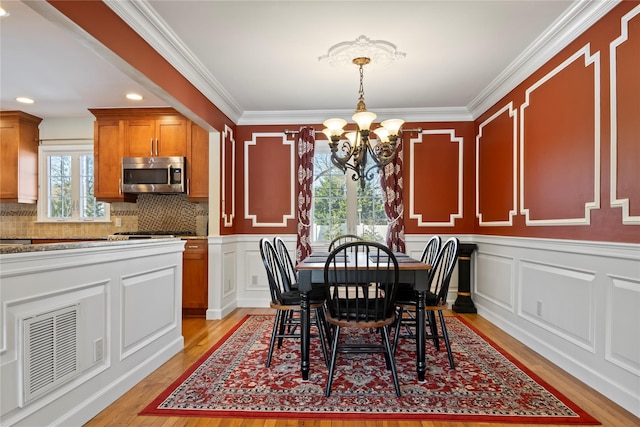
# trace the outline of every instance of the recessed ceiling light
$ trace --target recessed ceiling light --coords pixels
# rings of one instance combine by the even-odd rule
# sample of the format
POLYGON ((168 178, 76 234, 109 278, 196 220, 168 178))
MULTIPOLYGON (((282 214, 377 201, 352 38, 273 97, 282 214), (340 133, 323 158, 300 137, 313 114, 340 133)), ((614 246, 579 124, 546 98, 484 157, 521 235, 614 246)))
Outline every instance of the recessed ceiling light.
POLYGON ((3 7, 0 6, 0 17, 6 17, 10 15, 10 13, 6 11, 3 7))
POLYGON ((126 96, 127 99, 138 101, 143 99, 144 98, 140 95, 135 93, 128 93, 126 96))
POLYGON ((17 101, 21 103, 29 104, 33 104, 34 102, 34 100, 26 97, 17 97, 16 100, 17 101))

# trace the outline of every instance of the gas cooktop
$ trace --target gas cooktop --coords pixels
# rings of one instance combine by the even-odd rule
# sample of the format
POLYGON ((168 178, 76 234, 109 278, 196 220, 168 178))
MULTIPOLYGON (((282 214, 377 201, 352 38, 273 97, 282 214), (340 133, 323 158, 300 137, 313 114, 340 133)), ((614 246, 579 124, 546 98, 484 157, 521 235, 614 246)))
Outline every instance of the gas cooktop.
POLYGON ((118 240, 141 239, 148 239, 168 237, 189 236, 195 236, 195 233, 191 231, 158 231, 160 230, 146 231, 143 230, 139 231, 134 231, 118 232, 108 236, 108 240, 118 240))
POLYGON ((138 231, 115 232, 114 235, 126 235, 130 236, 137 235, 166 236, 193 236, 196 234, 191 231, 149 231, 142 230, 138 231))

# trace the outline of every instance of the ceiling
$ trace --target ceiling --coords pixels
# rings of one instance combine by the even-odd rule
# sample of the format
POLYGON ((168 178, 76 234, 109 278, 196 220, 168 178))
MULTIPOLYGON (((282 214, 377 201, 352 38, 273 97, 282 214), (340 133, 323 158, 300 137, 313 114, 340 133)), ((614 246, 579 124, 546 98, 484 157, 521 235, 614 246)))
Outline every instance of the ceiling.
MULTIPOLYGON (((364 89, 368 108, 383 118, 405 114, 411 117, 446 116, 470 119, 483 102, 494 102, 521 66, 539 54, 545 44, 591 3, 583 0, 445 1, 322 1, 110 0, 106 3, 138 32, 237 124, 276 122, 275 116, 288 116, 290 121, 351 114, 358 98, 358 68, 353 64, 339 70, 318 60, 333 45, 361 37, 392 42, 407 57, 387 66, 371 64, 364 68, 364 89)), ((0 4, 11 13, 0 21, 0 109, 21 110, 43 118, 89 117, 88 108, 167 106, 171 98, 140 76, 106 57, 103 51, 92 46, 41 1, 25 2, 0 0, 0 4), (123 95, 130 91, 141 92, 145 98, 140 104, 127 101, 123 95), (29 96, 37 101, 31 105, 18 104, 16 96, 29 96)))

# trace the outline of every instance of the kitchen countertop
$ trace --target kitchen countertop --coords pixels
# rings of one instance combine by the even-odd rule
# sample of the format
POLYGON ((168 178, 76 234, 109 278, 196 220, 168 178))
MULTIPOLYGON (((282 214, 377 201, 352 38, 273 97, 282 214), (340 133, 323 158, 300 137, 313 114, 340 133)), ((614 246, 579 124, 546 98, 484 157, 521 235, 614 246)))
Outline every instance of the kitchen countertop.
POLYGON ((0 246, 0 255, 11 254, 34 252, 49 251, 85 248, 111 246, 134 245, 136 244, 170 240, 176 240, 177 238, 169 238, 147 239, 120 240, 112 241, 105 239, 95 238, 90 241, 39 244, 18 244, 14 245, 0 246))
MULTIPOLYGON (((107 236, 89 237, 85 236, 53 237, 34 237, 14 236, 9 237, 0 237, 0 244, 4 241, 14 241, 19 240, 23 241, 42 240, 49 240, 72 241, 105 241, 109 238, 107 236)), ((178 235, 174 237, 176 237, 184 240, 199 239, 206 239, 209 237, 205 235, 194 235, 186 236, 182 235, 178 235)))

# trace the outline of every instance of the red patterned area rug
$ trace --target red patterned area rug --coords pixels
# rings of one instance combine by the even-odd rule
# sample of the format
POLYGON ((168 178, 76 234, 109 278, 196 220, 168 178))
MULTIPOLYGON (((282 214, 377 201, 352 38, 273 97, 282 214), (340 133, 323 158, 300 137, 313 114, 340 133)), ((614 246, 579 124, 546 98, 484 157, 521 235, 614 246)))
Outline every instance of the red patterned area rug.
POLYGON ((282 349, 275 348, 271 368, 267 369, 265 364, 274 316, 252 315, 246 318, 142 411, 139 415, 192 416, 250 418, 389 420, 427 420, 481 422, 561 424, 600 424, 596 420, 458 317, 446 317, 456 365, 456 370, 450 370, 444 344, 439 352, 431 342, 427 343, 427 380, 419 383, 415 371, 415 342, 402 339, 395 358, 403 397, 396 397, 390 372, 385 369, 383 354, 339 354, 331 397, 323 397, 328 371, 325 365, 317 338, 312 340, 310 381, 302 381, 300 371, 299 340, 285 339, 282 349))

